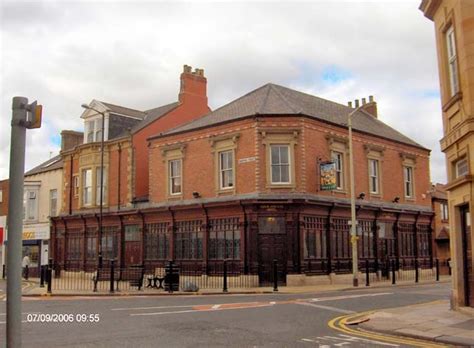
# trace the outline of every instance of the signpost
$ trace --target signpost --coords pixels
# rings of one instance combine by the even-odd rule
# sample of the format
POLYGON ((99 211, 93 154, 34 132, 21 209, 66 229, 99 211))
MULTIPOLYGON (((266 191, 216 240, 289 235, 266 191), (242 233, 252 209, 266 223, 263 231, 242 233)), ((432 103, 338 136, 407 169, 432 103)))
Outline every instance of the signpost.
POLYGON ((24 97, 14 97, 12 103, 11 141, 10 154, 9 193, 10 191, 7 222, 9 228, 7 262, 7 315, 6 319, 7 333, 7 347, 21 347, 21 265, 22 261, 23 197, 24 185, 25 151, 26 129, 41 128, 42 107, 35 102, 28 104, 28 99, 24 97))

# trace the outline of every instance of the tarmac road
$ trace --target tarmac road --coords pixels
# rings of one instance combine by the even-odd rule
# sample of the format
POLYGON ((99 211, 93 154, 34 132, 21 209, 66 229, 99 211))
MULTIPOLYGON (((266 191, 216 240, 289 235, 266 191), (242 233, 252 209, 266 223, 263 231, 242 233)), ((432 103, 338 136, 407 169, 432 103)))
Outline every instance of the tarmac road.
MULTIPOLYGON (((23 347, 124 347, 128 346, 153 347, 309 347, 397 347, 418 346, 407 340, 403 344, 370 338, 362 338, 352 334, 338 331, 328 326, 328 322, 337 317, 354 313, 383 308, 389 308, 449 298, 450 283, 440 283, 405 287, 393 287, 338 291, 314 294, 213 295, 199 296, 95 297, 28 298, 23 301, 23 347)), ((0 301, 0 342, 5 342, 5 302, 0 301)))

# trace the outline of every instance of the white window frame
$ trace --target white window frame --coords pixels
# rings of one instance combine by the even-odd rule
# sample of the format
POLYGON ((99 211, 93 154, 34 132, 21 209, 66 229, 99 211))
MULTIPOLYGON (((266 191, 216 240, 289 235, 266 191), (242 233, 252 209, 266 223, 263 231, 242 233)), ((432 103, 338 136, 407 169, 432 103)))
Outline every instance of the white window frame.
MULTIPOLYGON (((100 166, 95 168, 95 178, 96 184, 95 201, 97 206, 101 205, 100 204, 100 177, 101 173, 100 166)), ((103 184, 103 189, 102 193, 103 197, 102 202, 103 200, 103 205, 105 205, 107 200, 106 201, 107 193, 107 176, 108 178, 107 171, 107 167, 104 166, 103 173, 104 177, 103 184)))
POLYGON ((447 220, 449 219, 448 204, 449 203, 444 202, 442 203, 440 203, 441 219, 442 220, 447 220))
POLYGON ((39 193, 38 189, 28 188, 27 187, 24 191, 24 220, 27 221, 37 221, 38 219, 38 193, 39 193))
POLYGON ((459 92, 459 83, 457 67, 457 56, 455 38, 455 34, 452 24, 446 32, 446 38, 447 46, 446 44, 447 54, 448 68, 449 76, 450 96, 454 96, 455 94, 459 92))
POLYGON ((169 188, 169 194, 172 195, 181 195, 182 193, 182 159, 172 159, 168 161, 168 172, 169 184, 168 182, 169 188), (175 179, 179 179, 179 186, 180 190, 175 192, 173 184, 175 179), (176 175, 173 171, 173 163, 175 163, 179 164, 177 168, 179 168, 179 175, 176 175))
POLYGON ((219 162, 219 186, 221 190, 233 189, 235 185, 234 184, 235 180, 234 173, 234 150, 226 150, 218 152, 219 162), (230 173, 229 178, 229 182, 226 186, 225 179, 227 173, 230 173), (230 160, 228 159, 224 160, 224 156, 230 156, 230 160), (229 164, 230 162, 230 166, 226 166, 229 164))
POLYGON ((404 191, 405 197, 410 199, 414 198, 414 168, 411 166, 403 166, 404 189, 404 191))
MULTIPOLYGON (((88 143, 99 142, 101 141, 102 121, 102 116, 98 117, 87 118, 84 122, 84 143, 88 143)), ((107 141, 108 135, 107 126, 108 128, 108 119, 107 114, 104 120, 104 141, 107 141)))
POLYGON ((375 159, 369 159, 369 189, 371 194, 379 194, 380 192, 380 164, 379 160, 375 159))
POLYGON ((466 175, 469 173, 469 165, 466 157, 460 159, 455 162, 455 170, 456 178, 466 175), (462 171, 460 170, 461 166, 462 163, 462 165, 463 170, 462 171))
POLYGON ((3 189, 0 189, 0 203, 3 203, 3 189))
POLYGON ((292 180, 291 173, 292 172, 291 163, 292 162, 290 144, 270 144, 270 176, 271 184, 274 185, 284 184, 285 185, 291 184, 292 180), (281 149, 286 147, 287 151, 288 162, 284 164, 281 160, 281 149), (282 175, 281 168, 286 165, 288 172, 288 181, 282 181, 281 179, 282 175), (273 148, 279 148, 279 163, 273 163, 273 148), (273 175, 276 166, 279 170, 280 177, 280 181, 273 181, 274 177, 273 175))
POLYGON ((58 190, 56 189, 51 189, 49 194, 50 210, 49 208, 50 216, 57 216, 58 208, 58 204, 57 206, 58 200, 58 190), (53 205, 54 207, 54 213, 53 210, 53 205), (53 203, 54 200, 54 205, 53 203), (54 196, 56 197, 53 197, 54 196))
POLYGON ((343 190, 344 188, 344 155, 342 152, 336 151, 332 151, 331 155, 332 159, 335 163, 336 171, 336 189, 339 190, 343 190))
POLYGON ((82 189, 81 195, 82 193, 82 205, 85 206, 91 206, 93 201, 93 175, 92 168, 83 168, 81 172, 82 189), (87 180, 88 180, 86 172, 90 173, 90 183, 88 186, 87 180))
POLYGON ((75 197, 79 196, 80 188, 80 184, 79 175, 74 175, 73 178, 73 183, 74 187, 73 188, 73 192, 75 197))

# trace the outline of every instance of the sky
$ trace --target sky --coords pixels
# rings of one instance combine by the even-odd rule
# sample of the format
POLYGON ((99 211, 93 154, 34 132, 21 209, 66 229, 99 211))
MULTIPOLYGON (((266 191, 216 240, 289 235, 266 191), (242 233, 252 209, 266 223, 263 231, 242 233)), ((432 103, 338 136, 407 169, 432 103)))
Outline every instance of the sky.
POLYGON ((184 64, 203 69, 208 80, 208 97, 210 108, 215 109, 269 82, 278 84, 344 104, 349 101, 374 95, 378 107, 379 119, 431 150, 431 181, 446 183, 446 169, 439 142, 442 137, 442 123, 435 41, 433 24, 418 9, 421 0, 375 1, 278 1, 163 2, 159 1, 42 1, 0 0, 0 179, 8 178, 9 169, 11 104, 13 96, 23 96, 43 104, 43 124, 41 128, 27 131, 26 170, 32 168, 60 152, 60 132, 64 129, 83 130, 81 105, 95 99, 140 110, 145 110, 177 101, 179 89, 179 76, 184 64))

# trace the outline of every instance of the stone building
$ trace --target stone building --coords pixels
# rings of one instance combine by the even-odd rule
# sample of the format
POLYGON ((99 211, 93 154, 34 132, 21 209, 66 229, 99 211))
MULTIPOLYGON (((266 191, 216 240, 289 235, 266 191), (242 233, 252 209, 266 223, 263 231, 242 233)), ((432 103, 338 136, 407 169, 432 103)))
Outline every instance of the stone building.
MULTIPOLYGON (((277 259, 280 280, 289 284, 304 284, 307 275, 349 273, 351 269, 351 254, 349 230, 349 165, 347 117, 353 108, 273 84, 267 84, 204 116, 199 112, 192 117, 193 121, 171 127, 168 123, 153 134, 148 130, 146 161, 147 174, 138 179, 138 162, 129 159, 125 168, 111 170, 116 178, 125 175, 121 205, 110 192, 99 243, 97 211, 73 202, 71 211, 54 220, 55 258, 59 266, 72 269, 93 268, 97 266, 97 247, 101 245, 104 263, 113 258, 122 266, 145 264, 146 269, 153 269, 172 259, 183 265, 195 265, 206 274, 225 259, 232 259, 240 272, 258 275, 262 284, 269 279, 273 260, 277 259), (320 163, 335 162, 335 188, 331 191, 321 191, 320 163), (148 180, 140 183, 147 191, 140 191, 140 198, 132 192, 139 187, 137 180, 148 180)), ((429 173, 429 150, 378 120, 376 103, 371 96, 353 117, 357 204, 359 239, 358 245, 361 264, 368 260, 373 266, 387 261, 408 262, 415 259, 432 264, 431 224, 433 215, 427 194, 430 188, 429 173)), ((108 192, 118 189, 109 173, 108 192)), ((64 177, 74 176, 79 170, 74 169, 71 173, 65 169, 64 177)), ((127 139, 120 138, 107 143, 112 146, 127 139)), ((82 144, 71 156, 81 156, 82 144)), ((78 195, 82 194, 84 187, 79 186, 78 195)))
POLYGON ((432 209, 435 215, 433 222, 433 257, 439 260, 441 274, 450 274, 448 260, 451 260, 450 247, 449 213, 447 193, 444 185, 438 183, 433 185, 429 195, 431 197, 432 209))
POLYGON ((458 0, 422 0, 420 9, 426 17, 433 21, 435 30, 438 62, 444 135, 441 141, 441 149, 446 154, 447 176, 447 184, 446 189, 448 193, 451 239, 450 245, 453 262, 453 303, 455 307, 474 306, 474 260, 472 256, 472 251, 474 247, 474 240, 471 235, 471 228, 473 221, 473 217, 470 211, 473 205, 473 191, 472 166, 474 162, 474 86, 474 72, 473 68, 474 58, 472 51, 474 44, 474 2, 458 0))

